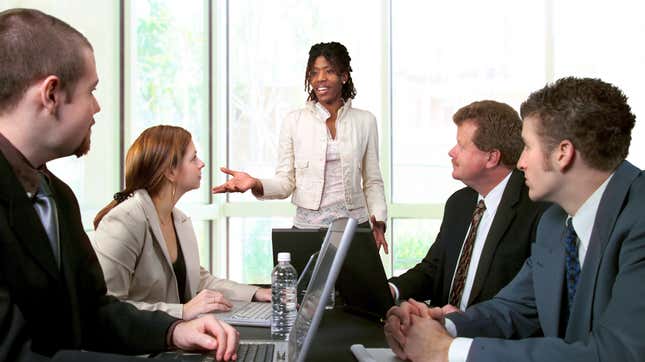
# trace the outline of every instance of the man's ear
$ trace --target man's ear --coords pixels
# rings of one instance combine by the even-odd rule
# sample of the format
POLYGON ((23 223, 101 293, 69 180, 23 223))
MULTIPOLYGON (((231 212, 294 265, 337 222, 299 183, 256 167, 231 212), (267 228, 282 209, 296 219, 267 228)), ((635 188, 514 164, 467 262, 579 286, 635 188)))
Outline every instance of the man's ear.
POLYGON ((60 80, 57 76, 51 75, 41 81, 40 88, 40 99, 43 107, 51 114, 55 114, 56 110, 58 106, 63 100, 63 92, 61 92, 61 84, 60 80))
POLYGON ((555 162, 559 170, 562 171, 571 167, 574 161, 576 152, 575 153, 575 148, 571 141, 567 139, 564 139, 557 145, 554 151, 555 162))
POLYGON ((490 151, 489 152, 489 157, 487 162, 486 165, 488 168, 492 168, 496 167, 500 164, 501 160, 501 153, 498 149, 494 149, 490 151))

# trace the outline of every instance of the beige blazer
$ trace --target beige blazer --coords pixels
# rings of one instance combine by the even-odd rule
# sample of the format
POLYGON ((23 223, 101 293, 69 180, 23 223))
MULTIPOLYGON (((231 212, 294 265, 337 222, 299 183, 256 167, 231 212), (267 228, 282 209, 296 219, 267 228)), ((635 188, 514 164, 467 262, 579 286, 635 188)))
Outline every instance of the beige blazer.
MULTIPOLYGON (((326 119, 330 116, 323 106, 318 107, 315 102, 307 102, 305 108, 288 113, 281 127, 278 148, 278 164, 273 178, 261 179, 264 194, 257 199, 283 199, 291 195, 293 205, 318 211, 322 198, 326 157, 327 135, 326 119), (323 116, 320 112, 327 112, 323 116)), ((370 215, 374 215, 377 221, 387 221, 387 207, 379 162, 377 122, 373 114, 367 111, 353 108, 351 100, 347 100, 343 106, 339 109, 336 122, 337 138, 339 142, 342 173, 346 207, 350 210, 366 206, 370 215)))
MULTIPOLYGON (((109 294, 113 295, 134 305, 139 309, 164 311, 177 318, 182 318, 182 305, 179 298, 177 281, 162 233, 157 212, 149 195, 146 190, 137 190, 133 196, 118 205, 107 214, 99 224, 92 242, 103 270, 109 294)), ((199 265, 198 245, 190 218, 174 207, 173 216, 175 227, 185 260, 187 277, 186 290, 190 299, 203 289, 211 289, 221 292, 228 300, 251 300, 258 287, 246 285, 215 277, 199 265)))

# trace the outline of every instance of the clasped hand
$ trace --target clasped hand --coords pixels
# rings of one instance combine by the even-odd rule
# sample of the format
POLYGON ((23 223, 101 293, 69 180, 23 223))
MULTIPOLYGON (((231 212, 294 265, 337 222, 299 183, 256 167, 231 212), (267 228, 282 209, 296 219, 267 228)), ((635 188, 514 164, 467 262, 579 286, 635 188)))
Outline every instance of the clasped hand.
POLYGON ((420 361, 447 361, 448 349, 453 338, 449 335, 444 326, 446 311, 453 311, 455 307, 449 306, 442 308, 431 308, 413 299, 410 299, 399 306, 392 307, 388 312, 384 331, 387 342, 398 358, 405 360, 420 361))

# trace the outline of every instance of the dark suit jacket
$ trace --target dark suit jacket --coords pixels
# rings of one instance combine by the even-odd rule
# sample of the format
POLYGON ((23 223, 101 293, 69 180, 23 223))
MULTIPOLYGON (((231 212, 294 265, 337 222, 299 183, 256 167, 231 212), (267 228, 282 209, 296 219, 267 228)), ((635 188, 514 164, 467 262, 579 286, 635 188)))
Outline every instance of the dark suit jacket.
MULTIPOLYGON (((515 276, 528 256, 531 244, 535 238, 535 230, 539 219, 547 204, 532 202, 528 196, 528 190, 524 183, 524 177, 521 171, 513 171, 504 191, 501 200, 484 245, 469 300, 468 306, 491 298, 515 276)), ((442 306, 448 303, 451 283, 463 242, 466 236, 478 198, 478 193, 469 186, 454 193, 446 202, 442 223, 436 239, 423 260, 413 268, 400 276, 389 280, 399 288, 399 298, 403 300, 412 297, 419 300, 431 299, 433 305, 442 306)))
POLYGON ((133 354, 148 353, 165 349, 165 334, 175 319, 164 313, 139 311, 131 305, 106 295, 106 287, 99 263, 82 225, 77 200, 68 186, 51 174, 51 186, 58 212, 61 253, 61 271, 57 267, 45 232, 31 201, 2 153, 0 151, 0 360, 16 360, 25 356, 30 350, 48 356, 62 349, 81 349, 133 354))
POLYGON ((626 161, 618 167, 603 194, 596 215, 567 328, 563 334, 560 323, 565 277, 565 253, 563 240, 567 215, 561 207, 554 205, 545 212, 537 231, 537 237, 530 256, 516 278, 493 299, 470 308, 464 313, 457 313, 447 316, 455 323, 459 336, 493 338, 474 338, 467 361, 643 361, 645 354, 645 299, 643 295, 645 276, 645 174, 626 161), (533 335, 539 329, 545 337, 511 341, 533 335))

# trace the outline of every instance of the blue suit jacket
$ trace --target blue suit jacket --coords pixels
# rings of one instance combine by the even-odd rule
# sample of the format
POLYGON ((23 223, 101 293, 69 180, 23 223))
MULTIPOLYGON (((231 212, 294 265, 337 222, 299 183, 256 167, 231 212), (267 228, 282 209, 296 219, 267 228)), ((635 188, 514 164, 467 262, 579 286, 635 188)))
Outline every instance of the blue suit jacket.
POLYGON ((565 268, 563 238, 567 213, 556 204, 545 212, 538 227, 536 242, 529 257, 515 279, 491 300, 469 308, 465 313, 452 314, 448 317, 455 323, 459 336, 475 337, 468 356, 468 361, 642 361, 645 355, 645 299, 643 295, 645 276, 645 174, 625 160, 617 169, 602 197, 596 216, 572 311, 566 331, 559 330, 565 268), (543 333, 544 337, 528 338, 543 333))

